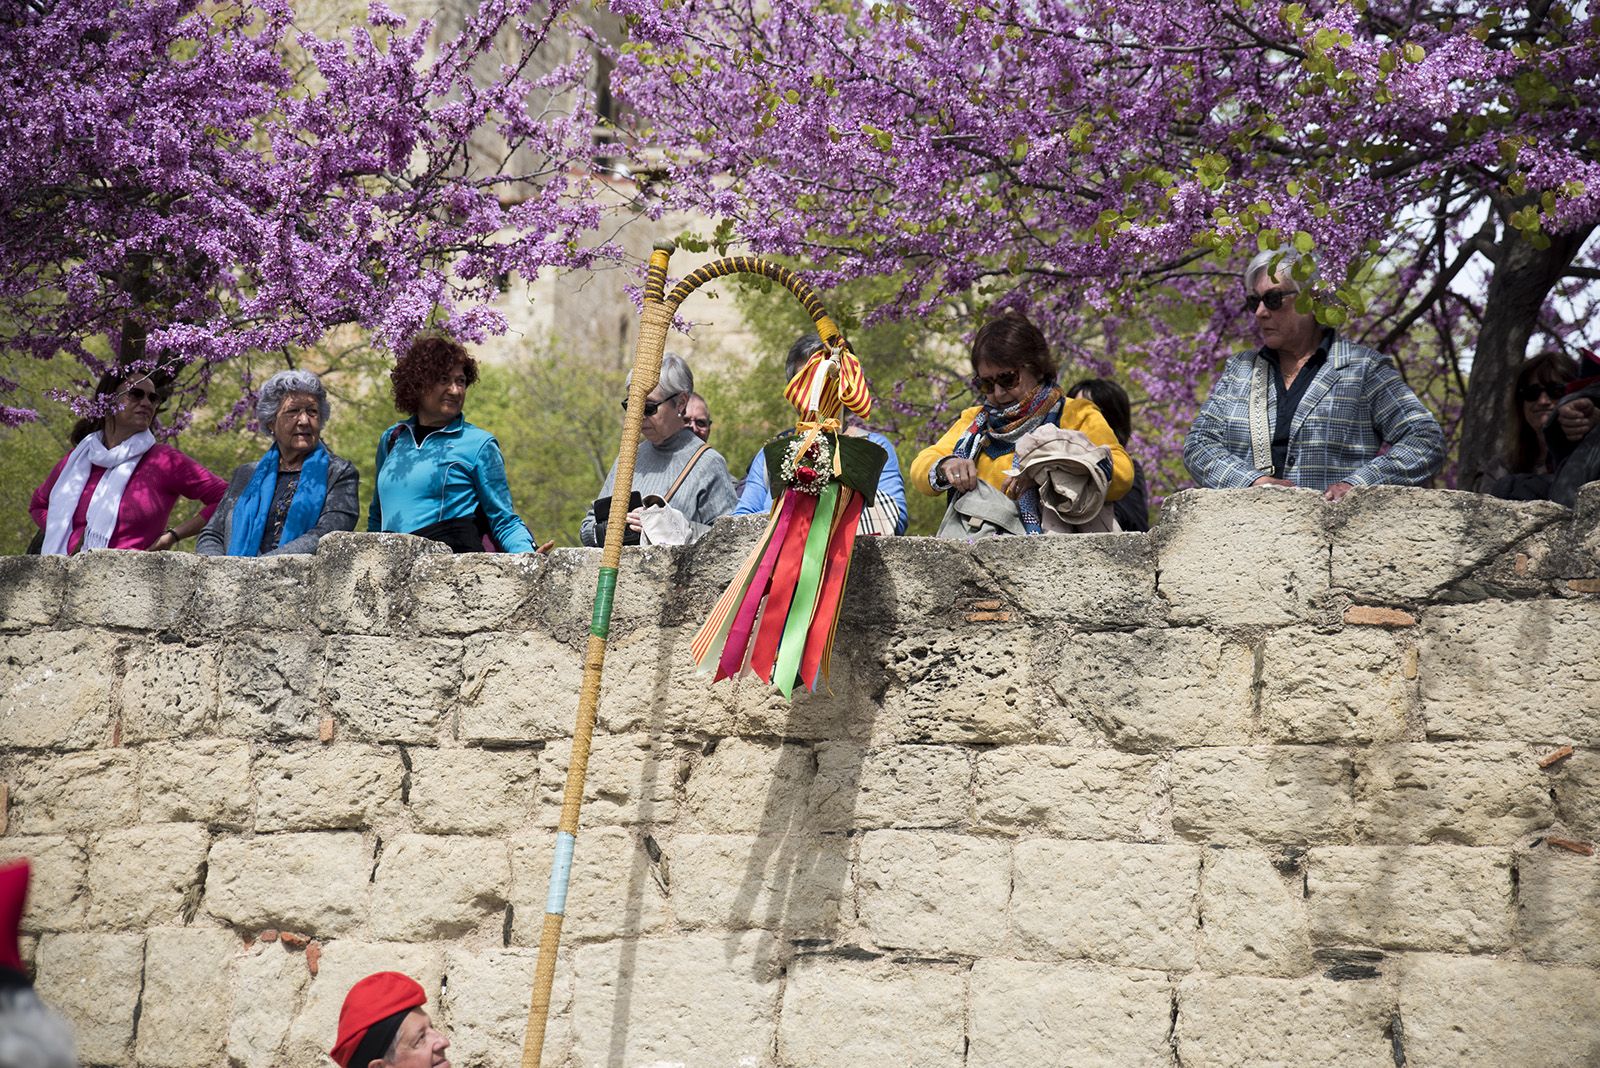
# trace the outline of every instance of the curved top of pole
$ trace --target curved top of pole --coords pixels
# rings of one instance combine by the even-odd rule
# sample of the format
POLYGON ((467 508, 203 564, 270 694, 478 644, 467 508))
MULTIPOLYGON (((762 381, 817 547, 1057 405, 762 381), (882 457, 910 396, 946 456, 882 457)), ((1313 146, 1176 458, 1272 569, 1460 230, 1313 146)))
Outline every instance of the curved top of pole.
POLYGON ((769 278, 785 286, 803 305, 815 323, 820 339, 829 344, 842 340, 842 334, 825 311, 814 289, 796 274, 781 265, 753 256, 733 256, 719 259, 703 266, 682 279, 665 298, 666 308, 672 313, 699 286, 713 279, 734 274, 754 274, 769 278))

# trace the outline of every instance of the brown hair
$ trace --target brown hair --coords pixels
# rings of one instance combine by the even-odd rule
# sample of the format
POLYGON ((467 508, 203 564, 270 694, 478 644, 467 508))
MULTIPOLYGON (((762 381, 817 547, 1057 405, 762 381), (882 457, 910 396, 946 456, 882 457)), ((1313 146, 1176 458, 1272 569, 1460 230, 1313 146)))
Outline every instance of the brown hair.
POLYGON ((1524 418, 1519 393, 1525 386, 1536 383, 1562 387, 1578 376, 1578 365, 1572 358, 1557 350, 1548 350, 1525 361, 1512 386, 1507 400, 1505 433, 1508 469, 1514 473, 1532 472, 1540 454, 1538 434, 1524 418))
MULTIPOLYGON (((115 396, 128 383, 149 379, 162 399, 157 405, 158 410, 170 394, 173 376, 170 371, 160 368, 148 371, 124 367, 113 367, 102 375, 95 386, 94 398, 115 396)), ((109 415, 97 417, 82 417, 74 423, 69 439, 73 445, 79 444, 90 434, 104 427, 109 415)))
POLYGON ((1056 374, 1056 364, 1042 332, 1021 313, 1010 312, 992 320, 979 329, 973 341, 971 360, 975 374, 980 359, 1004 368, 1026 368, 1042 383, 1053 380, 1056 374))
POLYGON ((410 415, 418 411, 422 391, 444 380, 458 363, 462 364, 468 387, 478 381, 478 366, 476 361, 459 342, 441 334, 427 334, 414 340, 390 372, 395 409, 410 415))

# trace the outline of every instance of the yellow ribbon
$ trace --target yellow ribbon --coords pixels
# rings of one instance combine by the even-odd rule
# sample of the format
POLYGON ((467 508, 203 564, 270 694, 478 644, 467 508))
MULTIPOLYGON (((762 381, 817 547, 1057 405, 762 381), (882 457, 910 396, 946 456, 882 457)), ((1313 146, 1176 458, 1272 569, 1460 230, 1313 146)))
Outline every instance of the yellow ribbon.
MULTIPOLYGON (((836 417, 817 420, 801 420, 796 425, 796 432, 802 435, 796 455, 796 463, 802 459, 820 432, 827 432, 833 434, 836 440, 841 430, 841 423, 836 417)), ((842 451, 836 444, 832 449, 832 469, 835 476, 840 475, 842 470, 840 457, 842 451)))

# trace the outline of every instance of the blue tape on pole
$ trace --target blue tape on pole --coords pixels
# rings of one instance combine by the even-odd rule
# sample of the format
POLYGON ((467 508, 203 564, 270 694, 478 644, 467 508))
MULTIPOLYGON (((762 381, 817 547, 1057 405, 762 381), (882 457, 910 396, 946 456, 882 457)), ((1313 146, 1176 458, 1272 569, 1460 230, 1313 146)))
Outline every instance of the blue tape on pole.
POLYGON ((564 915, 566 899, 576 840, 573 834, 563 831, 558 831, 556 839, 546 906, 546 914, 564 915))

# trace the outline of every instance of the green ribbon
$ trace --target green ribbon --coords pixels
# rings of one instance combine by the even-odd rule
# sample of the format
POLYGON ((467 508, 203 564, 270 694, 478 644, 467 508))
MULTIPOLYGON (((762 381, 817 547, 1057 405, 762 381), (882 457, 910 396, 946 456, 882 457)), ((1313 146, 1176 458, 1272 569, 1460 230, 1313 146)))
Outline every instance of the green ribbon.
POLYGON ((797 581, 796 592, 787 617, 780 643, 774 679, 787 700, 792 694, 812 617, 814 613, 831 533, 832 519, 840 494, 839 482, 832 482, 824 489, 819 498, 805 546, 801 571, 797 581))
POLYGON ((610 621, 618 572, 616 568, 602 567, 599 572, 590 630, 592 634, 603 639, 608 638, 610 621))

